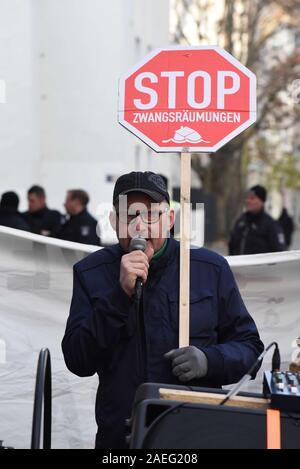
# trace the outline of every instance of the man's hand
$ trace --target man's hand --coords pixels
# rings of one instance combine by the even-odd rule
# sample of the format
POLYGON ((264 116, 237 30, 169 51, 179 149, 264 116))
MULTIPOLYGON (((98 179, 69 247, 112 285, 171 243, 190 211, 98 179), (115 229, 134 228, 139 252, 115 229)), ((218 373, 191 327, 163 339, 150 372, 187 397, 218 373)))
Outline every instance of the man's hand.
POLYGON ((208 367, 207 359, 205 354, 200 350, 194 346, 181 347, 183 348, 174 349, 165 354, 164 357, 172 360, 172 373, 182 382, 187 382, 193 379, 197 378, 201 378, 206 376, 208 367))
POLYGON ((120 283, 122 288, 125 292, 130 297, 135 293, 135 289, 136 279, 140 276, 145 284, 148 276, 149 262, 152 257, 154 253, 153 247, 147 242, 147 247, 145 253, 139 250, 130 252, 129 254, 122 256, 120 268, 120 283))

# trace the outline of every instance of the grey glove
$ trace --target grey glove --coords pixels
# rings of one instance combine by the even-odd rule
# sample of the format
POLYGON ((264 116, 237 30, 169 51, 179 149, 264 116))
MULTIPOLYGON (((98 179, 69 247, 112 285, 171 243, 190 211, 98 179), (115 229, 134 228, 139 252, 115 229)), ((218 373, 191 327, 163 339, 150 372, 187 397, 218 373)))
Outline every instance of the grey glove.
POLYGON ((208 368, 208 364, 206 356, 203 352, 194 346, 181 347, 183 348, 174 349, 165 354, 164 357, 172 360, 172 373, 182 382, 187 382, 193 379, 197 378, 201 378, 206 376, 208 368))

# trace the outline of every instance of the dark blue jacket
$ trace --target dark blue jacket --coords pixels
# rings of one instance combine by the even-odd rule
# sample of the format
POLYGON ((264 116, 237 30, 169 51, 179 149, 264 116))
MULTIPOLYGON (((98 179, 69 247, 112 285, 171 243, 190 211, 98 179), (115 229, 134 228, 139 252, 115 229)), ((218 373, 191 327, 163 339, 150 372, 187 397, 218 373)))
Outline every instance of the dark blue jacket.
POLYGON ((35 212, 30 212, 28 211, 22 214, 22 216, 25 221, 29 226, 31 231, 34 233, 39 234, 43 231, 49 231, 50 235, 61 226, 64 221, 64 216, 58 211, 49 209, 47 206, 35 212))
POLYGON ((52 236, 56 238, 79 243, 94 245, 100 245, 101 243, 100 238, 97 233, 97 227, 98 221, 85 209, 77 215, 72 215, 65 223, 52 233, 52 236))
POLYGON ((236 222, 229 241, 229 255, 256 254, 261 253, 282 251, 286 249, 283 231, 278 223, 262 209, 259 213, 255 214, 246 211, 236 222))
MULTIPOLYGON (((142 382, 154 382, 174 384, 182 384, 172 375, 170 362, 162 356, 170 350, 178 347, 179 273, 179 243, 170 237, 166 251, 159 259, 151 263, 147 281, 143 288, 142 307, 138 316, 135 303, 121 288, 119 282, 120 259, 124 253, 119 245, 97 251, 76 264, 74 268, 74 287, 70 313, 62 345, 66 363, 70 371, 80 376, 100 375, 96 404, 96 418, 98 426, 97 447, 114 448, 124 446, 125 419, 130 417, 135 391, 142 382)), ((199 348, 206 354, 208 361, 208 373, 205 378, 191 381, 189 385, 215 387, 238 381, 250 367, 263 349, 255 324, 246 309, 228 264, 224 258, 205 249, 191 249, 190 310, 190 344, 199 348)))

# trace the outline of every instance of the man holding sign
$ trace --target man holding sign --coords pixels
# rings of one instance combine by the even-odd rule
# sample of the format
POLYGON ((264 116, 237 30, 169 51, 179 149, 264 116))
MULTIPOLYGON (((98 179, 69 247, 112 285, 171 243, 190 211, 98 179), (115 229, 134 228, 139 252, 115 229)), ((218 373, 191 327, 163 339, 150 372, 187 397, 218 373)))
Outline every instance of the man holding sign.
POLYGON ((180 245, 169 233, 174 223, 174 213, 169 206, 169 195, 163 180, 159 175, 149 172, 133 172, 122 176, 117 180, 114 190, 111 222, 118 236, 119 244, 95 252, 75 265, 73 295, 70 313, 62 346, 67 366, 74 373, 80 376, 89 376, 97 373, 100 381, 96 404, 96 419, 99 428, 96 441, 96 448, 125 448, 126 422, 130 415, 136 389, 142 382, 154 382, 174 384, 187 383, 194 386, 218 387, 236 382, 246 373, 263 349, 256 327, 243 302, 228 264, 224 258, 203 248, 190 249, 190 345, 179 347, 179 287, 180 245), (144 248, 136 250, 132 241, 138 236, 144 239, 144 248), (136 286, 140 279, 143 283, 140 300, 137 301, 136 286))

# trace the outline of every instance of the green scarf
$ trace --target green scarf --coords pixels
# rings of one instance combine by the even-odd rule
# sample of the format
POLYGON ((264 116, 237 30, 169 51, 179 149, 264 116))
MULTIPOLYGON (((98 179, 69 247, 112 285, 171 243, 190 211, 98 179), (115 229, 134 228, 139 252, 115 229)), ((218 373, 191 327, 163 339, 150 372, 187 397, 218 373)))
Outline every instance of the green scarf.
POLYGON ((167 247, 168 242, 168 238, 167 240, 166 238, 162 246, 153 256, 151 260, 154 261, 155 261, 163 255, 167 247))

